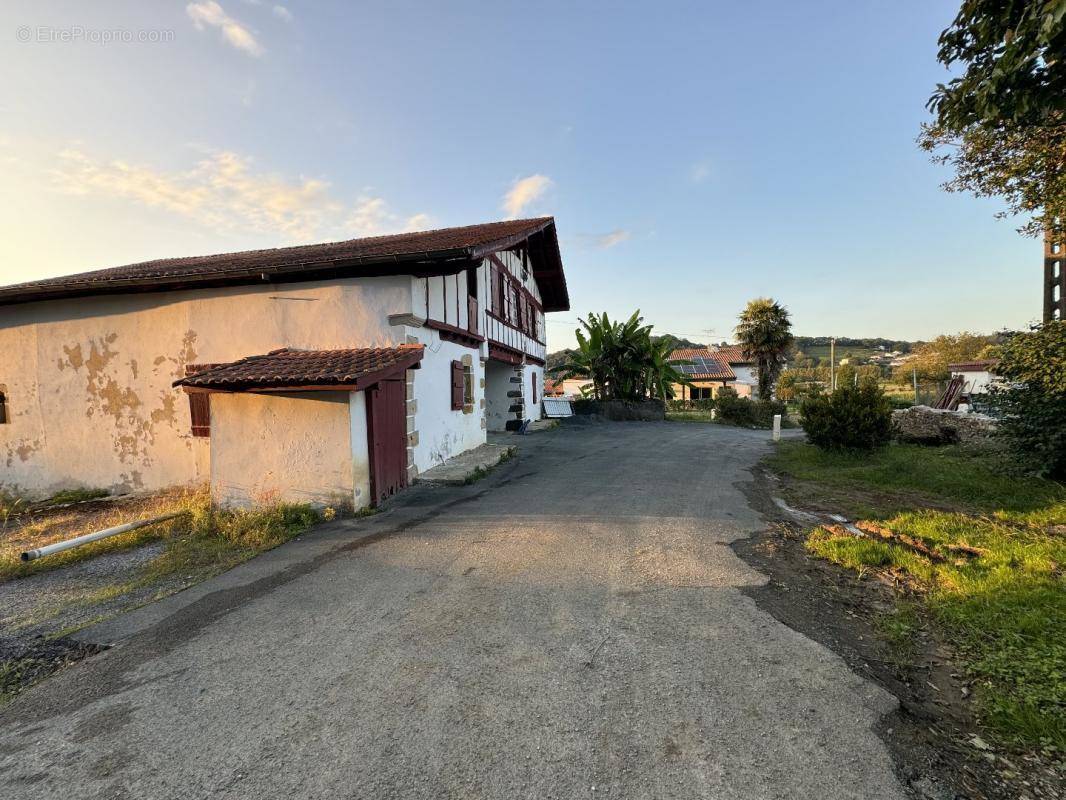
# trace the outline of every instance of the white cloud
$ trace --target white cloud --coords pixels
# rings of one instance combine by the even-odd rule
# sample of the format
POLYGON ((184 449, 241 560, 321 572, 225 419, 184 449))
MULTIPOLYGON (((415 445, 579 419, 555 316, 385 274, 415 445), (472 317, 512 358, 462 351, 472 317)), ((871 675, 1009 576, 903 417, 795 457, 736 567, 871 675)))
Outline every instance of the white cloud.
POLYGON ((293 15, 289 9, 284 6, 279 4, 275 4, 272 11, 273 15, 285 22, 291 22, 293 19, 293 15))
POLYGON ((551 179, 544 175, 536 174, 515 180, 510 189, 506 194, 503 201, 503 206, 510 218, 517 218, 527 206, 541 197, 552 185, 551 179))
POLYGON ((249 30, 241 23, 228 15, 220 5, 212 0, 203 0, 203 2, 190 3, 185 7, 188 15, 198 30, 203 30, 208 26, 220 29, 225 40, 234 47, 250 55, 258 57, 264 53, 264 49, 249 30))
POLYGON ((212 152, 189 170, 170 172, 117 160, 98 160, 73 147, 59 153, 58 164, 51 172, 55 187, 70 195, 114 197, 174 213, 216 231, 240 230, 274 234, 302 241, 377 235, 415 229, 426 224, 429 218, 421 213, 405 219, 393 212, 382 197, 363 196, 350 205, 331 195, 327 181, 316 179, 289 180, 274 174, 253 171, 251 159, 229 151, 212 152))
POLYGON ((697 162, 690 168, 689 177, 691 182, 699 184, 704 182, 711 175, 711 163, 707 160, 702 160, 697 162))
POLYGON ((617 229, 596 237, 596 245, 604 250, 615 246, 631 238, 631 232, 624 229, 617 229))

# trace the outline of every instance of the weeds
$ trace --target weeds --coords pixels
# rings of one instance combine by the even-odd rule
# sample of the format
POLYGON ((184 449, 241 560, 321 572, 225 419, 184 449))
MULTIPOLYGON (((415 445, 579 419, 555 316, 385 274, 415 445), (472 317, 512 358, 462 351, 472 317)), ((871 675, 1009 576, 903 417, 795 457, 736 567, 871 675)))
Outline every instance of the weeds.
POLYGON ((68 565, 109 553, 118 552, 160 541, 165 543, 164 552, 145 568, 150 578, 186 569, 195 570, 211 566, 212 572, 219 572, 262 551, 272 548, 307 529, 321 517, 308 505, 274 503, 246 510, 222 510, 212 504, 206 488, 191 490, 177 490, 91 513, 75 511, 50 512, 8 533, 0 543, 0 580, 8 580, 68 565), (95 542, 34 561, 22 562, 19 555, 23 550, 140 519, 183 511, 182 517, 95 542))
POLYGON ((858 491, 857 507, 872 507, 884 529, 929 549, 935 560, 898 541, 854 536, 838 528, 812 530, 805 544, 810 552, 860 573, 875 571, 894 575, 913 590, 913 601, 904 601, 880 622, 881 633, 894 644, 906 643, 926 615, 961 656, 983 722, 1009 744, 1066 749, 1066 590, 1062 570, 1066 560, 1066 540, 1056 527, 1066 524, 1066 487, 1036 478, 1021 479, 998 473, 991 458, 957 450, 894 446, 864 457, 822 453, 808 445, 787 442, 771 460, 771 464, 804 482, 791 488, 793 493, 832 487, 841 498, 858 491), (929 504, 952 507, 956 510, 929 508, 929 504))
POLYGON ((105 489, 81 488, 59 491, 41 505, 60 505, 69 504, 103 498, 109 496, 110 492, 105 489))
POLYGON ((479 465, 469 474, 463 479, 463 485, 471 485, 477 482, 487 476, 490 471, 484 467, 479 465))

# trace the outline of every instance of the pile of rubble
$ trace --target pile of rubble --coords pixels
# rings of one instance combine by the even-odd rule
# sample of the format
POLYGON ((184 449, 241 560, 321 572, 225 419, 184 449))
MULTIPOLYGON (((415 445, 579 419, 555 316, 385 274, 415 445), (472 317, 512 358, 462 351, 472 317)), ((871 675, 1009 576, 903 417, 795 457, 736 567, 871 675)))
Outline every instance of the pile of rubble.
POLYGON ((936 445, 947 444, 980 445, 989 444, 995 435, 996 423, 994 419, 984 414, 937 409, 920 405, 906 409, 894 411, 892 415, 892 427, 895 437, 902 442, 936 445))

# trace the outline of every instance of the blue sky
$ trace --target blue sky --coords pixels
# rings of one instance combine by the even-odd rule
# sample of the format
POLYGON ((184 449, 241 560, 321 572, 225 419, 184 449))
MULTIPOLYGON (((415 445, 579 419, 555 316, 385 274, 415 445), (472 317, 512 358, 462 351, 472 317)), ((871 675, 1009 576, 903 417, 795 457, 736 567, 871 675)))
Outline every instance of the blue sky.
POLYGON ((549 317, 549 348, 568 346, 577 317, 593 310, 626 316, 638 306, 657 329, 704 340, 726 340, 746 299, 769 294, 790 308, 797 334, 928 338, 939 333, 1021 327, 1039 314, 1041 243, 1017 235, 1015 221, 994 219, 1000 203, 944 193, 938 186, 948 176, 913 144, 930 90, 947 75, 935 61, 936 37, 957 11, 958 0, 725 3, 443 3, 204 0, 197 2, 6 2, 0 12, 0 61, 6 77, 0 95, 0 284, 153 258, 269 246, 541 214, 556 215, 574 309, 549 317), (135 41, 102 41, 114 31, 135 41))

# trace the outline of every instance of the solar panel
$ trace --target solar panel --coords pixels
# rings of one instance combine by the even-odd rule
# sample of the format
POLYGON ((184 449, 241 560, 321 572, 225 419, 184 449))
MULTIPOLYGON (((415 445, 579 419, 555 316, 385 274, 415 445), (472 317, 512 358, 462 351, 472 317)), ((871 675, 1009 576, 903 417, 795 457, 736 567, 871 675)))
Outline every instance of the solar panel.
POLYGON ((717 360, 700 357, 696 357, 687 359, 690 363, 677 365, 677 369, 684 374, 688 375, 705 374, 721 374, 722 370, 722 366, 717 360))

